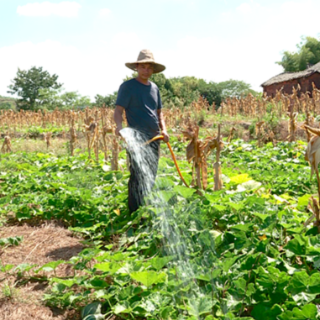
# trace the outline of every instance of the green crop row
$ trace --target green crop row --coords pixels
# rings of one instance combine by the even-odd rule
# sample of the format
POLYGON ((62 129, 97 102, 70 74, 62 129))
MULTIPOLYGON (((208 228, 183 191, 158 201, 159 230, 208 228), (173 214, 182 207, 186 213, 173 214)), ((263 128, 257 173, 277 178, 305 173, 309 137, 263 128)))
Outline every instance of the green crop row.
MULTIPOLYGON (((22 277, 32 271, 34 277, 53 271, 61 264, 69 265, 74 271, 74 276, 67 278, 49 277, 50 290, 44 297, 47 304, 55 307, 81 309, 83 320, 106 319, 114 315, 122 319, 211 319, 297 320, 318 319, 318 310, 320 302, 320 235, 312 223, 304 224, 312 216, 307 207, 310 196, 316 193, 316 180, 310 180, 310 171, 303 154, 306 147, 304 143, 279 143, 275 149, 271 144, 259 149, 254 145, 239 140, 225 146, 221 155, 224 189, 213 192, 213 176, 209 169, 208 189, 200 195, 196 190, 187 188, 182 185, 170 158, 161 157, 156 186, 143 207, 131 216, 127 209, 127 190, 128 172, 114 171, 101 159, 99 164, 87 162, 85 153, 74 157, 57 157, 51 154, 20 153, 3 156, 0 165, 0 215, 5 216, 9 211, 17 220, 44 219, 60 219, 75 233, 82 235, 88 247, 69 260, 54 261, 42 266, 26 265, 17 266, 2 265, 1 270, 8 273, 18 272, 22 277)), ((191 182, 191 166, 185 161, 178 161, 186 181, 191 182)), ((172 142, 174 150, 181 157, 184 151, 176 140, 172 142)), ((125 161, 125 153, 121 152, 120 160, 125 161)), ((208 162, 213 161, 213 154, 208 162)))

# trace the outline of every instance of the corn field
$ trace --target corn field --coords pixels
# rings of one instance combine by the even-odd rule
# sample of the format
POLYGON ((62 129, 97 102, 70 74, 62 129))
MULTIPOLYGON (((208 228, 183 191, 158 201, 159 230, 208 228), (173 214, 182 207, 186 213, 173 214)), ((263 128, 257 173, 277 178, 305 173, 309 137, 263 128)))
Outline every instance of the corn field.
MULTIPOLYGON (((298 95, 299 91, 293 88, 293 95, 283 94, 280 90, 273 98, 265 96, 257 98, 250 94, 240 99, 236 98, 227 98, 217 110, 214 105, 212 106, 202 97, 192 103, 190 107, 183 110, 178 108, 167 109, 163 111, 167 127, 171 134, 177 136, 179 141, 189 143, 186 147, 186 158, 192 165, 196 178, 192 180, 192 185, 196 185, 200 189, 207 189, 207 157, 215 148, 216 154, 216 160, 214 167, 216 184, 215 189, 219 190, 222 186, 219 157, 223 146, 221 130, 222 125, 220 116, 232 117, 241 116, 251 119, 258 119, 255 123, 255 136, 259 148, 267 141, 271 142, 276 145, 275 133, 265 126, 264 116, 268 113, 282 119, 288 119, 288 141, 295 141, 298 127, 297 118, 302 114, 305 120, 301 128, 305 130, 306 140, 310 141, 312 134, 308 128, 314 126, 315 116, 320 113, 320 90, 315 88, 310 96, 306 93, 298 95), (219 124, 215 133, 207 131, 203 139, 198 138, 201 123, 209 118, 212 123, 219 124)), ((69 155, 74 156, 76 150, 87 151, 89 160, 99 161, 99 154, 102 153, 105 161, 110 161, 112 170, 119 170, 119 164, 118 154, 123 149, 119 137, 115 135, 115 127, 112 108, 89 108, 79 111, 64 111, 56 110, 52 112, 42 111, 35 112, 22 110, 18 112, 11 110, 1 110, 0 115, 0 130, 3 139, 1 153, 15 152, 12 142, 17 138, 35 141, 30 139, 42 137, 43 141, 43 148, 50 150, 53 139, 62 139, 67 143, 69 155), (39 128, 43 130, 42 134, 34 133, 32 128, 39 128)), ((237 129, 232 126, 225 137, 228 144, 232 139, 237 129)))
POLYGON ((320 90, 315 87, 314 88, 311 95, 305 93, 301 93, 299 98, 299 88, 297 89, 293 88, 293 93, 291 94, 282 93, 281 90, 276 93, 274 97, 269 97, 264 94, 261 98, 257 98, 250 94, 242 98, 227 98, 221 105, 217 112, 231 116, 242 115, 246 117, 263 117, 267 112, 268 107, 280 117, 284 116, 289 112, 291 113, 296 112, 300 114, 305 113, 313 114, 313 116, 320 114, 320 90))

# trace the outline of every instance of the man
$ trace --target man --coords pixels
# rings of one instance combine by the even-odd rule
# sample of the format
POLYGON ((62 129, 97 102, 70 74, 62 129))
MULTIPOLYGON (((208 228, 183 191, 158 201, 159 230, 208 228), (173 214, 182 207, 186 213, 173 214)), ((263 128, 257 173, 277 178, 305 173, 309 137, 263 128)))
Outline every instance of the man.
MULTIPOLYGON (((165 66, 155 62, 153 55, 149 50, 141 50, 137 60, 138 61, 124 64, 132 70, 137 71, 138 75, 136 78, 124 82, 119 88, 114 115, 114 119, 116 123, 116 134, 119 135, 122 128, 123 116, 123 112, 125 112, 129 127, 136 130, 147 140, 151 139, 161 133, 164 137, 165 142, 169 142, 169 137, 167 133, 165 123, 162 112, 162 104, 159 90, 157 86, 149 80, 153 73, 158 73, 165 70, 165 66)), ((130 214, 135 211, 143 204, 143 199, 153 186, 157 171, 159 158, 160 146, 159 141, 155 141, 144 147, 150 151, 144 154, 151 155, 149 160, 145 161, 149 173, 147 178, 145 168, 141 168, 134 154, 128 153, 130 164, 130 177, 128 185, 128 202, 130 214), (148 183, 145 182, 148 177, 148 183)))

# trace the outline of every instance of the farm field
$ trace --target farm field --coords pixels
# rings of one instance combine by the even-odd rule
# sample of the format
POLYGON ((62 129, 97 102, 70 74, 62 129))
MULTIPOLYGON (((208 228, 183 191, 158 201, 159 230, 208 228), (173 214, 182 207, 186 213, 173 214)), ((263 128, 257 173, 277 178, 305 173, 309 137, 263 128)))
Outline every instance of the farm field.
MULTIPOLYGON (((311 196, 317 194, 315 177, 310 182, 310 168, 304 157, 306 142, 280 142, 274 147, 271 142, 258 149, 257 141, 245 142, 238 139, 224 146, 221 154, 223 189, 214 192, 213 170, 214 154, 209 155, 207 189, 199 194, 193 189, 183 186, 164 143, 153 199, 163 199, 162 205, 151 202, 129 217, 126 203, 128 174, 125 149, 118 153, 119 170, 111 170, 111 164, 100 151, 99 161, 88 160, 88 151, 76 152, 74 156, 44 151, 6 153, 1 155, 0 171, 1 191, 1 303, 6 319, 16 318, 19 311, 25 318, 54 319, 262 319, 317 319, 319 313, 320 275, 319 234, 308 205, 311 196), (38 292, 38 299, 26 299, 26 293, 38 292), (36 234, 35 242, 29 243, 36 234)), ((191 165, 184 158, 186 143, 172 135, 171 143, 183 175, 189 184, 192 180, 191 165)))
POLYGON ((316 90, 312 99, 281 96, 262 101, 250 96, 243 100, 228 99, 217 112, 201 98, 186 110, 172 109, 164 111, 171 138, 170 142, 183 176, 190 188, 185 186, 179 176, 166 144, 161 143, 161 156, 156 183, 144 206, 130 217, 127 206, 127 184, 129 176, 125 142, 114 135, 113 112, 107 108, 96 108, 79 111, 27 112, 1 111, 0 118, 2 141, 0 167, 0 302, 0 311, 5 320, 18 319, 85 319, 206 319, 304 320, 320 318, 320 264, 318 191, 316 177, 310 178, 311 168, 305 157, 310 132, 304 132, 303 125, 317 127, 320 96, 316 90))
POLYGON ((320 10, 320 1, 287 0, 273 1, 163 1, 144 3, 140 1, 92 1, 80 0, 0 1, 0 22, 4 31, 0 41, 0 320, 320 320, 320 37, 317 14, 320 10))

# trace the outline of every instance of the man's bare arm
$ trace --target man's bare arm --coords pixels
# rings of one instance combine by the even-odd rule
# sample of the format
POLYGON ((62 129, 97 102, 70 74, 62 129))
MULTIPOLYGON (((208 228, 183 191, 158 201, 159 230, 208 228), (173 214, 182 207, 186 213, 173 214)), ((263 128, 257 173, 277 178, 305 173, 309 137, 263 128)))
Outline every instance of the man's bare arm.
POLYGON ((169 140, 169 136, 167 132, 164 118, 162 111, 162 109, 159 109, 157 110, 159 122, 160 128, 162 132, 162 134, 164 137, 164 142, 168 142, 169 140))
POLYGON ((125 109, 122 107, 117 105, 114 112, 114 120, 116 124, 116 129, 115 134, 119 136, 120 136, 120 133, 119 133, 122 128, 123 117, 123 113, 125 109))

